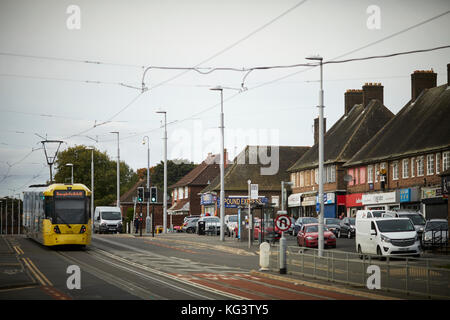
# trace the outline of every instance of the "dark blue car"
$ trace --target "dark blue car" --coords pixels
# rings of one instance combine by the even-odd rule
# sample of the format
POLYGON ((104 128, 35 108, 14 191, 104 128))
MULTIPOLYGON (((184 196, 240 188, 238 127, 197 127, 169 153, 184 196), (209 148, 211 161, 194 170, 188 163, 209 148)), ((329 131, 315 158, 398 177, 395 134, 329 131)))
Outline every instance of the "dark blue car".
POLYGON ((313 217, 299 217, 296 221, 294 225, 293 234, 295 236, 297 236, 298 233, 302 226, 302 225, 307 224, 314 223, 318 223, 318 219, 313 217))

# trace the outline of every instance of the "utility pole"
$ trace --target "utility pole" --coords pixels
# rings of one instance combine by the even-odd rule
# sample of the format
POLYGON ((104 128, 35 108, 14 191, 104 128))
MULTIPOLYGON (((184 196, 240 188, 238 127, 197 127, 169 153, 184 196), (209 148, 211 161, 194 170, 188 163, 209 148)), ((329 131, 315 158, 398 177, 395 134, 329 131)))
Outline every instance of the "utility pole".
POLYGON ((166 119, 167 113, 166 111, 158 111, 155 113, 159 113, 164 114, 164 167, 164 183, 163 204, 163 233, 166 234, 167 232, 167 123, 166 119))
POLYGON ((117 134, 117 205, 116 205, 119 209, 120 207, 120 157, 119 138, 119 132, 117 131, 113 131, 115 132, 109 132, 112 133, 117 134))
POLYGON ((51 185, 53 181, 52 172, 52 167, 57 157, 57 156, 60 146, 63 142, 64 141, 56 140, 45 140, 40 142, 42 143, 44 150, 44 151, 46 158, 48 166, 49 164, 50 174, 50 183, 51 185), (48 151, 47 149, 49 145, 56 145, 56 150, 53 156, 50 156, 48 151))
MULTIPOLYGON (((150 193, 150 173, 149 169, 150 165, 150 151, 149 138, 148 136, 144 136, 143 140, 143 144, 145 144, 145 140, 147 139, 147 196, 147 208, 146 227, 146 233, 150 233, 150 218, 149 213, 150 193)), ((145 191, 144 193, 144 199, 145 197, 145 191)))

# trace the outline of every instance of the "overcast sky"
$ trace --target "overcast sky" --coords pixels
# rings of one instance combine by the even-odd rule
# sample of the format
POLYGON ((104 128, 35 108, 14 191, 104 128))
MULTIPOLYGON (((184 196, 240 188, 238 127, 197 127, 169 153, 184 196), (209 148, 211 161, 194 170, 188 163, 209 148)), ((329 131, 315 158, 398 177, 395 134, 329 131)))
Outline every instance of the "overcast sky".
MULTIPOLYGON (((399 32, 450 10, 450 1, 418 1, 250 0, 144 0, 96 0, 38 0, 0 0, 0 197, 21 192, 28 184, 45 182, 49 177, 43 150, 33 150, 40 147, 41 137, 64 140, 61 150, 74 145, 92 145, 116 159, 117 153, 117 138, 111 131, 120 131, 120 158, 134 169, 145 167, 147 162, 147 148, 142 142, 144 135, 150 136, 151 165, 160 162, 163 156, 161 121, 163 117, 154 111, 167 110, 168 134, 168 159, 183 158, 199 163, 211 152, 218 153, 220 148, 219 135, 220 93, 207 89, 219 85, 231 88, 224 90, 225 144, 232 159, 246 144, 308 146, 313 144, 313 120, 318 114, 319 68, 300 68, 253 71, 245 80, 246 91, 239 93, 244 73, 232 71, 216 71, 207 75, 177 70, 150 70, 145 77, 146 92, 128 86, 140 87, 144 66, 177 67, 216 67, 242 68, 307 63, 306 56, 318 53, 327 61, 372 43, 376 43, 344 57, 349 58, 361 57, 449 45, 450 13, 404 32, 399 32), (96 61, 101 63, 86 63, 82 61, 96 61)), ((410 75, 414 70, 434 68, 439 86, 447 80, 446 64, 450 62, 450 49, 436 51, 384 59, 324 66, 324 92, 325 114, 328 129, 343 115, 345 89, 360 89, 365 82, 381 82, 384 86, 384 104, 396 114, 411 98, 410 75)))

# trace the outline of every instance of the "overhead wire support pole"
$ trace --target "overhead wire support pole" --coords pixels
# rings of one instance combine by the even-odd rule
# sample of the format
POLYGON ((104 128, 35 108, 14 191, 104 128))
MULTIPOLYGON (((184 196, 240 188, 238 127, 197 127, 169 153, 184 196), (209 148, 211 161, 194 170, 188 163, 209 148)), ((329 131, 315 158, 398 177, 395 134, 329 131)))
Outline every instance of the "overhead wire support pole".
POLYGON ((53 181, 52 170, 52 167, 57 157, 57 156, 60 146, 63 142, 64 141, 58 140, 49 140, 45 139, 47 140, 41 141, 41 142, 43 146, 45 155, 46 157, 47 164, 49 165, 50 175, 50 185, 53 181), (46 145, 49 144, 53 144, 51 143, 58 144, 56 151, 53 157, 49 156, 48 154, 46 145))

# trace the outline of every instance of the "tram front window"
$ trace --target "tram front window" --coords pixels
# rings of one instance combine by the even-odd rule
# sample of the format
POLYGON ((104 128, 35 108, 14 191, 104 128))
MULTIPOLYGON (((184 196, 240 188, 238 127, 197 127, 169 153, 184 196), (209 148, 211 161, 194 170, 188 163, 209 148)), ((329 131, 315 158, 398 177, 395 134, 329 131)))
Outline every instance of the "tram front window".
POLYGON ((86 224, 87 220, 85 200, 83 199, 64 199, 55 201, 55 206, 56 224, 86 224))

